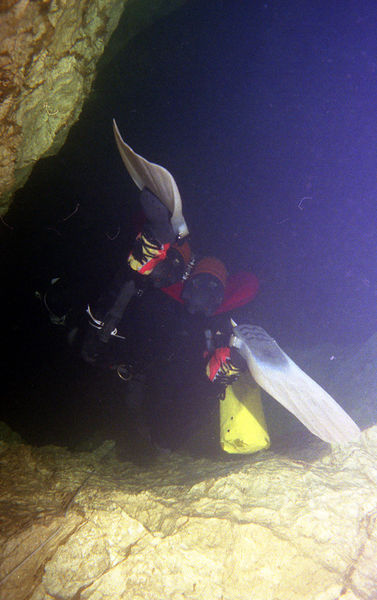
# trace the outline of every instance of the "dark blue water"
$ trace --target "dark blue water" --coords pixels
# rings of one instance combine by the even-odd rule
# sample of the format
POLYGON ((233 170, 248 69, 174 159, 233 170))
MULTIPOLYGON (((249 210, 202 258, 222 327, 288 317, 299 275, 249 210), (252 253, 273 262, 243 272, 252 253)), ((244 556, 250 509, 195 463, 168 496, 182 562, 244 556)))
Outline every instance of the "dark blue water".
POLYGON ((346 343, 364 340, 375 331, 377 322, 376 220, 376 136, 377 14, 374 2, 346 0, 337 4, 322 2, 191 2, 157 23, 116 53, 123 30, 117 32, 80 118, 58 156, 39 163, 6 218, 15 230, 3 230, 9 271, 7 311, 30 352, 37 347, 44 358, 46 327, 41 325, 38 342, 29 320, 39 323, 40 316, 30 295, 37 282, 66 271, 76 287, 78 299, 94 298, 104 288, 123 259, 130 242, 130 226, 138 195, 118 156, 110 123, 114 116, 125 139, 138 153, 172 171, 180 189, 193 246, 200 252, 216 254, 226 262, 230 270, 253 269, 261 281, 261 294, 239 317, 261 325, 284 346, 312 345, 327 341, 346 343), (77 214, 65 220, 78 205, 77 214))

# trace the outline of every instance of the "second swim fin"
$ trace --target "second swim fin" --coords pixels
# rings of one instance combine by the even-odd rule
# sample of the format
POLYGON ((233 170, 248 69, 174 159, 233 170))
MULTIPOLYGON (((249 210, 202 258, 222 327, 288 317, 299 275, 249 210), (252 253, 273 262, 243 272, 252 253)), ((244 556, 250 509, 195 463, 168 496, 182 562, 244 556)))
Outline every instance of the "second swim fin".
POLYGON ((289 357, 267 333, 262 327, 247 325, 234 325, 231 340, 231 345, 237 348, 247 363, 250 373, 258 384, 270 395, 292 413, 315 435, 324 441, 331 443, 344 443, 357 440, 360 434, 360 429, 351 418, 329 394, 294 363, 289 357))

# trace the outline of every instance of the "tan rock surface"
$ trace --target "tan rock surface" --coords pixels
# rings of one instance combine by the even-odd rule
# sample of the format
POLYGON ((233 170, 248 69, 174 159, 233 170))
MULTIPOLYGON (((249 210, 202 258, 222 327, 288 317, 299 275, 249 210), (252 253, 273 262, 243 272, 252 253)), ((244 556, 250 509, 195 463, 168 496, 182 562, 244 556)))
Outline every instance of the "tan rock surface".
POLYGON ((148 467, 140 468, 129 462, 120 463, 114 458, 111 443, 106 443, 95 452, 75 454, 58 447, 33 448, 16 442, 1 445, 1 549, 0 600, 43 599, 158 599, 297 600, 371 600, 377 597, 377 534, 375 522, 377 514, 377 426, 366 431, 360 443, 329 451, 325 444, 315 441, 309 451, 292 450, 290 457, 269 451, 257 455, 229 460, 196 459, 181 455, 159 456, 148 467))
POLYGON ((4 0, 0 4, 0 38, 1 42, 0 63, 0 215, 7 211, 13 192, 25 183, 35 163, 40 157, 54 155, 64 143, 71 127, 79 117, 83 104, 91 89, 96 72, 96 65, 125 8, 130 11, 130 25, 125 36, 124 44, 136 33, 161 13, 168 12, 183 0, 133 1, 117 0, 4 0))

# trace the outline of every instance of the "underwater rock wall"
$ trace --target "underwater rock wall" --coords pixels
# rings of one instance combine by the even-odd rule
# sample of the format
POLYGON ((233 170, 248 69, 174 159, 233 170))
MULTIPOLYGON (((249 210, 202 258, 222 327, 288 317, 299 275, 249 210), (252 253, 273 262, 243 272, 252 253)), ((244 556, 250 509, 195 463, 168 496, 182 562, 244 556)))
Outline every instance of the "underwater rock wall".
POLYGON ((93 453, 73 453, 57 447, 34 448, 13 440, 0 443, 1 494, 0 511, 0 598, 16 600, 73 599, 164 600, 180 598, 222 600, 372 600, 377 597, 377 460, 377 426, 364 432, 362 442, 333 450, 319 441, 294 458, 269 451, 229 461, 201 459, 175 454, 158 456, 148 465, 136 466, 130 462, 119 463, 114 457, 112 442, 106 442, 93 453))
POLYGON ((96 72, 96 65, 125 8, 131 12, 125 42, 160 14, 166 12, 182 2, 181 0, 88 0, 4 0, 0 5, 0 37, 1 41, 0 72, 0 215, 6 212, 14 192, 25 183, 36 161, 41 157, 56 154, 63 144, 71 127, 79 117, 84 102, 90 91, 96 72))

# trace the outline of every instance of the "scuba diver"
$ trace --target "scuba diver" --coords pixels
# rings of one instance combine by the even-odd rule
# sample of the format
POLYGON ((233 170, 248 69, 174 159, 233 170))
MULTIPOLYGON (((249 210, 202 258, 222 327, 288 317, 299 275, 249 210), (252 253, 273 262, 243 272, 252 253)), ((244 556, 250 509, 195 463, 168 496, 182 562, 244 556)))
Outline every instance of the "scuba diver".
MULTIPOLYGON (((232 321, 232 333, 227 345, 218 347, 213 341, 212 331, 206 331, 208 357, 207 374, 211 382, 221 382, 227 391, 239 377, 242 371, 248 371, 251 376, 246 388, 263 389, 297 417, 312 433, 328 443, 344 443, 357 440, 360 434, 359 428, 333 398, 295 364, 269 335, 260 327, 247 324, 237 325, 232 321)), ((208 317, 231 310, 248 302, 254 297, 258 289, 258 281, 253 274, 238 274, 229 278, 225 267, 219 260, 212 257, 204 257, 199 262, 194 261, 185 277, 162 290, 185 305, 191 314, 203 313, 208 317)), ((171 227, 179 240, 189 234, 183 217, 181 199, 174 179, 166 169, 150 163, 135 153, 123 140, 114 120, 114 133, 120 154, 129 173, 140 189, 147 187, 169 211, 171 227)), ((263 422, 265 418, 260 418, 263 441, 257 449, 268 447, 269 439, 263 422)), ((258 396, 251 409, 258 413, 262 407, 258 396)), ((160 247, 158 261, 164 254, 164 249, 160 247)), ((254 433, 255 429, 253 424, 248 432, 254 433)), ((234 420, 232 413, 229 421, 234 420)))
MULTIPOLYGON (((127 265, 118 272, 111 286, 101 297, 93 308, 88 305, 89 326, 81 352, 82 358, 88 363, 106 366, 106 363, 114 365, 114 358, 109 358, 108 344, 116 339, 123 340, 131 335, 124 335, 123 329, 126 325, 127 316, 138 319, 133 313, 139 309, 134 304, 140 304, 148 289, 157 289, 184 307, 190 315, 201 317, 206 331, 209 327, 206 319, 228 312, 246 304, 255 297, 259 286, 256 276, 250 272, 241 272, 229 275, 224 263, 216 257, 207 256, 197 259, 193 253, 187 238, 176 239, 169 218, 169 212, 149 189, 145 188, 140 192, 140 201, 146 221, 142 231, 138 233, 133 247, 128 256, 127 265)), ((126 379, 127 367, 122 360, 116 367, 119 377, 126 379)))
MULTIPOLYGON (((246 304, 255 297, 259 286, 256 275, 246 272, 229 274, 224 264, 217 257, 207 256, 196 258, 186 238, 189 232, 182 213, 182 204, 178 188, 171 174, 165 169, 139 156, 124 142, 114 121, 113 126, 116 143, 128 172, 140 190, 140 202, 145 218, 144 228, 138 234, 126 264, 117 275, 111 290, 104 295, 93 309, 88 305, 89 324, 80 355, 91 364, 106 364, 107 345, 114 340, 125 340, 119 328, 123 322, 141 324, 134 312, 137 301, 148 290, 157 289, 180 304, 193 316, 208 319, 227 313, 246 304)), ((334 399, 295 364, 262 328, 248 324, 236 325, 233 321, 231 333, 228 328, 205 326, 206 349, 203 356, 207 362, 206 372, 209 382, 220 389, 227 411, 222 447, 231 452, 251 452, 268 447, 269 441, 260 400, 260 389, 263 389, 297 417, 310 431, 326 442, 344 443, 358 439, 360 430, 334 399), (258 421, 261 437, 258 443, 244 444, 245 433, 255 439, 256 432, 255 421, 258 421), (233 387, 242 377, 242 373, 248 376, 243 392, 233 387), (235 406, 241 415, 242 429, 235 428, 235 406), (228 450, 225 437, 233 429, 233 449, 228 450), (251 399, 250 392, 256 389, 257 395, 251 399)), ((127 381, 133 376, 126 362, 118 362, 116 368, 119 376, 127 381)), ((148 344, 143 344, 143 352, 148 348, 148 344)))
MULTIPOLYGON (((193 252, 187 239, 189 231, 183 215, 181 197, 173 176, 164 168, 148 161, 133 151, 123 140, 114 119, 113 131, 120 154, 128 172, 140 190, 140 204, 145 220, 143 228, 137 235, 134 245, 128 256, 127 263, 117 274, 113 284, 93 309, 88 305, 89 323, 92 328, 84 341, 81 354, 84 360, 93 364, 104 362, 105 346, 113 338, 122 339, 119 328, 127 309, 135 305, 135 298, 142 297, 148 288, 157 288, 184 306, 190 314, 208 317, 224 313, 243 305, 255 297, 259 286, 256 276, 248 271, 229 275, 225 266, 218 258, 208 256, 197 258, 193 252)), ((123 379, 128 368, 123 363, 117 366, 117 372, 123 379)))

